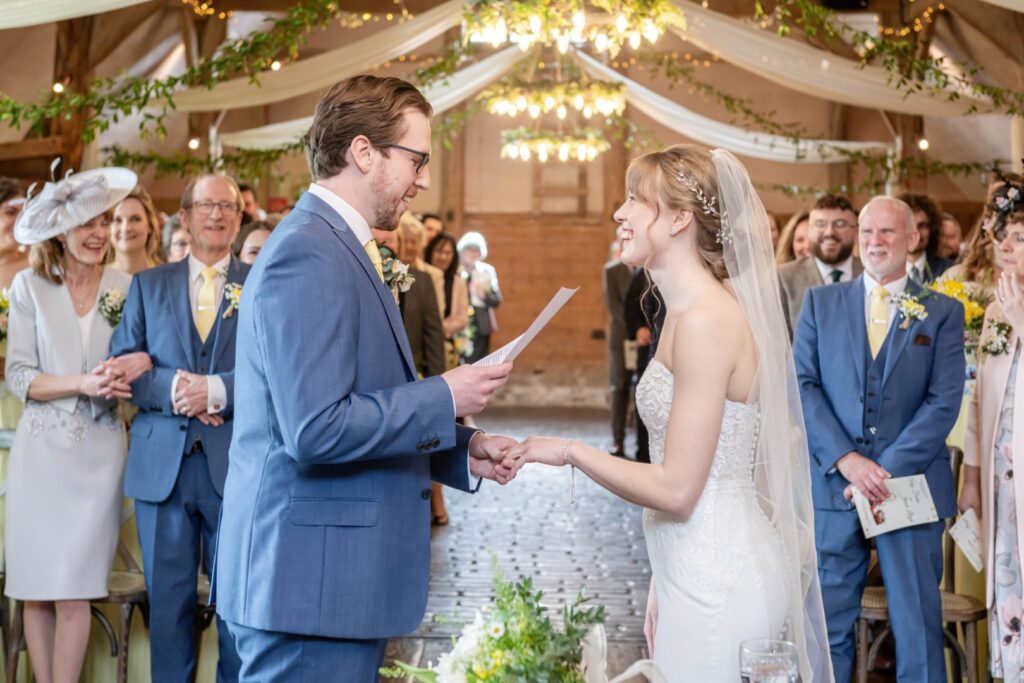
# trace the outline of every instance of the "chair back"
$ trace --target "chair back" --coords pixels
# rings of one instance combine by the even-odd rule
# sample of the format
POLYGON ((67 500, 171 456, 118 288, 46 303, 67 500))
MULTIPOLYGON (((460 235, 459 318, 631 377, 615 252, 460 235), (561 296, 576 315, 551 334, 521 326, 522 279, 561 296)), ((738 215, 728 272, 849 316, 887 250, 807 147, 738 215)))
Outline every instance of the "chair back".
MULTIPOLYGON (((950 592, 955 592, 955 560, 956 544, 948 533, 949 529, 956 523, 957 517, 946 519, 946 532, 943 538, 943 553, 944 577, 943 582, 945 589, 950 592)), ((950 460, 954 481, 954 489, 959 496, 962 469, 963 453, 959 447, 949 446, 950 460)))

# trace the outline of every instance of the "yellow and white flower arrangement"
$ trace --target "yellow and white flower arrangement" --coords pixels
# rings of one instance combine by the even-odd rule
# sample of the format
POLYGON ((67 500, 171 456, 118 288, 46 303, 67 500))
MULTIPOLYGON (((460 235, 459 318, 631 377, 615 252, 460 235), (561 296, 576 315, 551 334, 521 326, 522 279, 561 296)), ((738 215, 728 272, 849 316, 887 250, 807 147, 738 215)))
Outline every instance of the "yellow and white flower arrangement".
POLYGON ((126 295, 114 286, 106 290, 100 297, 98 307, 100 313, 112 328, 117 326, 121 320, 126 299, 126 295))
POLYGON ((225 285, 224 296, 227 302, 227 306, 222 318, 226 319, 232 316, 239 308, 243 287, 238 283, 229 282, 225 285))
POLYGON ((926 319, 928 314, 924 305, 920 300, 928 294, 923 294, 919 296, 912 294, 905 289, 903 292, 891 298, 891 302, 897 306, 901 319, 900 329, 908 329, 911 321, 916 320, 922 321, 926 319))

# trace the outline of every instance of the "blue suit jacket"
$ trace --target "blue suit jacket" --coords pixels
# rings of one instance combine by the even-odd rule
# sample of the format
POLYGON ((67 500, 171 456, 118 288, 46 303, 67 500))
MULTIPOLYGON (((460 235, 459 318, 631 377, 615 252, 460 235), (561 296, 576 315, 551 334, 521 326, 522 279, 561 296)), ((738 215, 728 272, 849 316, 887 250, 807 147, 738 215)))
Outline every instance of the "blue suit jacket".
POLYGON ((474 431, 456 425, 451 391, 440 376, 418 381, 397 303, 379 278, 363 248, 340 216, 324 202, 308 192, 268 239, 247 282, 240 308, 236 381, 236 425, 221 517, 215 579, 217 611, 223 618, 255 629, 338 638, 384 638, 412 631, 420 624, 425 610, 429 566, 430 478, 464 490, 470 489, 466 447, 474 431))
MULTIPOLYGON (((142 350, 151 356, 154 368, 138 378, 132 386, 132 401, 141 410, 132 425, 128 459, 125 471, 125 495, 144 501, 160 503, 172 493, 189 436, 202 439, 212 482, 217 492, 222 493, 228 466, 228 449, 231 442, 237 313, 224 317, 228 305, 227 296, 223 301, 207 343, 210 349, 204 352, 194 324, 189 297, 189 268, 187 260, 139 272, 133 279, 120 324, 115 331, 111 343, 112 357, 142 350), (178 369, 205 375, 217 375, 224 381, 228 401, 221 414, 225 419, 225 425, 209 428, 193 418, 174 414, 171 393, 172 381, 178 369)), ((242 284, 250 267, 232 258, 227 272, 227 282, 242 284)))
POLYGON ((964 310, 959 302, 908 282, 907 291, 921 298, 927 313, 925 320, 912 320, 904 330, 898 313, 878 357, 885 356, 880 378, 872 367, 867 338, 863 276, 849 282, 810 289, 806 294, 793 346, 808 437, 813 497, 817 509, 852 509, 842 494, 849 482, 834 468, 838 459, 852 450, 875 460, 895 477, 925 473, 939 516, 955 515, 956 501, 946 439, 957 418, 962 401, 965 366, 963 347, 964 310))

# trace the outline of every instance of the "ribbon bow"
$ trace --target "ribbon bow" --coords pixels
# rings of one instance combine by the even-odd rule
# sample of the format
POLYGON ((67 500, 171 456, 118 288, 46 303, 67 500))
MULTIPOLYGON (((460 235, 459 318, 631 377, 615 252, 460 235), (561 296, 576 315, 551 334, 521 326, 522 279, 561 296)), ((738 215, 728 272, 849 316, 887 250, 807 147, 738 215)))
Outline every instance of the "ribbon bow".
POLYGON ((59 225, 70 227, 80 225, 95 217, 95 207, 104 203, 111 194, 105 176, 95 175, 84 178, 70 174, 64 180, 56 182, 47 182, 39 194, 33 198, 34 185, 29 190, 24 211, 33 217, 31 223, 40 227, 59 225))

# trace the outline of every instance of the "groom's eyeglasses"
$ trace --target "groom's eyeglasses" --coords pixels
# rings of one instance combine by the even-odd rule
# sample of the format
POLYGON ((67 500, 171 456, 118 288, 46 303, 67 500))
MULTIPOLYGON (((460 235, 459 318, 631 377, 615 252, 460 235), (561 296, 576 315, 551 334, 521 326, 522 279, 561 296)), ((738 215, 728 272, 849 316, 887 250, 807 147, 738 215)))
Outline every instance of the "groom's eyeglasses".
POLYGON ((430 160, 430 154, 396 144, 387 144, 383 147, 398 149, 414 155, 418 158, 416 162, 415 170, 418 175, 426 167, 430 160))

